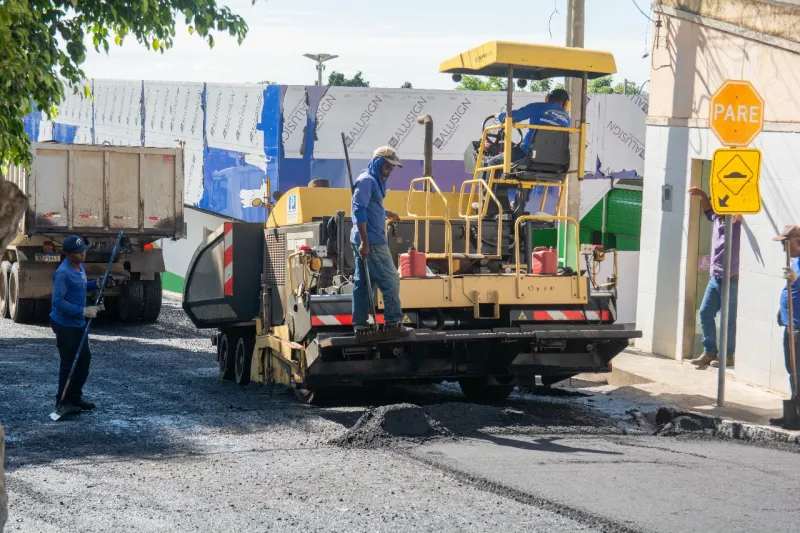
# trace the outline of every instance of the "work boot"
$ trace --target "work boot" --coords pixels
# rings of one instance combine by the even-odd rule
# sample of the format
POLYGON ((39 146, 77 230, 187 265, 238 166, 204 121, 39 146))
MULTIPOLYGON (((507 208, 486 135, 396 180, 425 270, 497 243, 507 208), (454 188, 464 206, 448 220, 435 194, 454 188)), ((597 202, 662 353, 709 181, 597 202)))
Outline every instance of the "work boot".
MULTIPOLYGON (((726 368, 734 368, 735 358, 733 357, 729 357, 726 364, 726 368)), ((713 368, 717 368, 719 367, 719 363, 718 359, 716 359, 709 364, 713 368)))
POLYGON ((79 414, 82 412, 81 408, 71 402, 67 401, 57 407, 56 411, 60 416, 79 414))
POLYGON ((773 418, 769 418, 769 424, 775 426, 781 427, 783 426, 785 421, 784 417, 777 417, 773 418))
POLYGON ((95 409, 96 405, 94 403, 87 401, 82 398, 78 399, 78 400, 73 402, 73 404, 80 408, 83 411, 90 411, 94 409, 95 409))
POLYGON ((704 352, 702 355, 690 361, 690 363, 696 366, 703 368, 707 367, 708 365, 717 360, 717 355, 708 354, 704 352))

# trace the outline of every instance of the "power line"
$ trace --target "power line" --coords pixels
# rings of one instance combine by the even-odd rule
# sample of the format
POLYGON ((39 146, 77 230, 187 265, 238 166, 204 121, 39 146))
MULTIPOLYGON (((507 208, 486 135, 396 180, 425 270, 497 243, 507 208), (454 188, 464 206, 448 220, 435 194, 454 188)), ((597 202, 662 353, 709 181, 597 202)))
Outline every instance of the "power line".
POLYGON ((654 22, 654 20, 640 8, 636 1, 637 0, 632 0, 633 3, 639 12, 651 22, 654 22))
POLYGON ((550 34, 551 40, 553 36, 552 33, 551 25, 553 17, 557 14, 560 14, 558 10, 558 0, 554 0, 554 11, 551 13, 550 18, 548 24, 548 29, 550 34))

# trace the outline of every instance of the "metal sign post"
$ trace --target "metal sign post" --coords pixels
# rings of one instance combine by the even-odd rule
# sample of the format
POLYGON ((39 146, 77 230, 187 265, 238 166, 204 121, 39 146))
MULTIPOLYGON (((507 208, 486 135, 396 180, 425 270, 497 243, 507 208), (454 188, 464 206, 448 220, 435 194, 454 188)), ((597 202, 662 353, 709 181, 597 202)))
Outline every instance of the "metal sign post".
POLYGON ((720 407, 724 406, 726 370, 727 363, 728 339, 729 306, 730 296, 730 277, 732 250, 731 240, 733 219, 731 215, 725 215, 723 269, 723 280, 721 296, 720 339, 718 354, 719 371, 718 376, 718 383, 717 406, 720 407))

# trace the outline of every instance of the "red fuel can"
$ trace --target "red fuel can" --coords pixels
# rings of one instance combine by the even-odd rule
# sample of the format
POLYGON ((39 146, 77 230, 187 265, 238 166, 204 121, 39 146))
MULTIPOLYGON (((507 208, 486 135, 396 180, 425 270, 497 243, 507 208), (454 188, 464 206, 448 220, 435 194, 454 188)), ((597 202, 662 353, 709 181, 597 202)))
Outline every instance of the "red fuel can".
POLYGON ((417 252, 413 247, 409 248, 408 252, 400 255, 399 261, 400 265, 400 278, 419 277, 424 277, 427 275, 426 262, 426 253, 417 252))
POLYGON ((557 254, 554 248, 549 248, 542 246, 535 248, 532 255, 532 273, 536 275, 556 275, 558 271, 557 262, 557 254))

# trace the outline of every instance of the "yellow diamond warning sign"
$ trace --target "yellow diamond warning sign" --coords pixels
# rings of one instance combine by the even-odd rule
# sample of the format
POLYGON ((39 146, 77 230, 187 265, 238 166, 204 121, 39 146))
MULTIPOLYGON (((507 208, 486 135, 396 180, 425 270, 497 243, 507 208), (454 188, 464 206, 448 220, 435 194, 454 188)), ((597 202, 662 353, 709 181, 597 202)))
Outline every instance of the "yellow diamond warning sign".
POLYGON ((710 182, 711 201, 714 212, 721 215, 732 214, 755 214, 761 212, 761 199, 759 185, 761 162, 761 151, 756 149, 720 149, 715 152, 712 160, 710 182))

